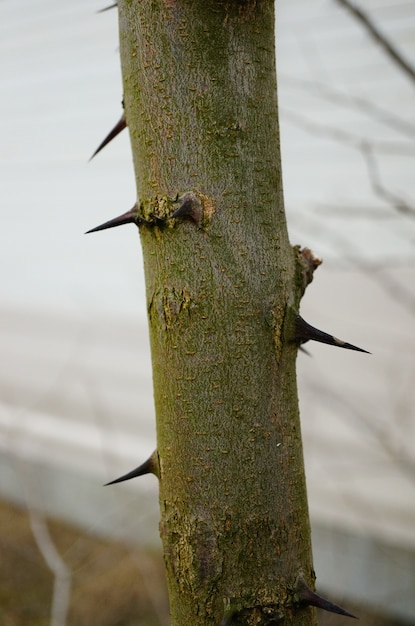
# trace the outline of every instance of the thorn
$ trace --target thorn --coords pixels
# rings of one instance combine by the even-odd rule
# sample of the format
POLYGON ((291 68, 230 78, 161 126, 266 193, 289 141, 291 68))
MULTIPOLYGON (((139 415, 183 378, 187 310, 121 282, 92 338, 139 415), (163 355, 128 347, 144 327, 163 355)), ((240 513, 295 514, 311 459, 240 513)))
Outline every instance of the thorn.
POLYGON ((118 4, 116 1, 115 3, 97 11, 97 13, 102 13, 108 11, 110 9, 115 8, 119 5, 118 4))
POLYGON ((85 232, 87 234, 111 228, 119 226, 126 224, 131 223, 138 225, 141 220, 138 215, 138 210, 137 205, 133 205, 135 206, 129 211, 100 225, 85 232))
MULTIPOLYGON (((127 127, 126 119, 124 112, 121 117, 117 123, 108 134, 100 144, 92 155, 89 160, 90 161, 108 144, 119 134, 127 127)), ((113 7, 108 7, 102 10, 106 10, 113 7)), ((115 6, 117 5, 112 5, 115 6)))
POLYGON ((361 352, 371 354, 371 353, 363 349, 341 340, 310 325, 297 313, 295 315, 295 339, 301 343, 311 340, 347 349, 361 352))
POLYGON ((203 213, 202 204, 200 199, 197 195, 192 192, 188 192, 180 198, 181 203, 178 209, 172 214, 171 218, 188 218, 195 222, 200 229, 203 213))
POLYGON ((136 477, 151 473, 158 477, 159 473, 158 468, 158 459, 157 450, 155 450, 149 458, 142 464, 133 470, 124 475, 112 481, 105 484, 104 486, 106 486, 118 483, 129 480, 136 477))
POLYGON ((313 606, 326 611, 353 618, 358 619, 357 617, 339 606, 318 595, 309 588, 303 578, 299 577, 296 583, 296 595, 300 604, 308 606, 313 606))

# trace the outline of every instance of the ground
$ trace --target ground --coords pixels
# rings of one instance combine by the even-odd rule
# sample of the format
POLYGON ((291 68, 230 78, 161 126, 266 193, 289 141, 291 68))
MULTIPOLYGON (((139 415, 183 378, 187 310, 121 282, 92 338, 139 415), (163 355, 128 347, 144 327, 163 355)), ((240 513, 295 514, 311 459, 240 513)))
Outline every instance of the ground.
MULTIPOLYGON (((56 546, 72 573, 71 604, 66 626, 167 626, 169 622, 168 602, 161 554, 132 548, 116 542, 99 539, 61 522, 49 520, 48 527, 56 546)), ((34 540, 27 512, 4 502, 0 502, 0 623, 4 626, 49 626, 53 583, 53 578, 34 540)), ((341 599, 332 599, 346 605, 347 609, 360 617, 359 626, 399 626, 396 621, 369 614, 360 607, 352 606, 341 599)), ((340 626, 351 622, 348 618, 321 613, 319 617, 320 626, 340 626)))

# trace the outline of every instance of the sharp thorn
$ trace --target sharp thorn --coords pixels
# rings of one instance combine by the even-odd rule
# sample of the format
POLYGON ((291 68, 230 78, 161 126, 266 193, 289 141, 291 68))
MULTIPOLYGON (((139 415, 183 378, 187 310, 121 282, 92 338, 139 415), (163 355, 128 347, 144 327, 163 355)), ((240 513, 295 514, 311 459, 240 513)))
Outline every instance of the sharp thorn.
POLYGON ((300 604, 308 606, 313 606, 321 609, 330 612, 356 619, 359 619, 354 615, 337 605, 320 596, 310 589, 302 577, 298 577, 296 584, 296 595, 300 604))
MULTIPOLYGON (((92 155, 89 160, 90 161, 108 144, 119 134, 127 127, 127 125, 124 112, 121 117, 117 123, 103 140, 95 151, 92 155)), ((107 7, 110 8, 112 7, 107 7)))
POLYGON ((146 461, 136 468, 129 472, 116 479, 105 484, 104 486, 106 486, 126 481, 131 479, 137 477, 151 473, 158 477, 159 473, 158 468, 158 460, 157 449, 152 454, 146 461))
POLYGON ((118 4, 116 1, 115 3, 97 11, 97 13, 102 13, 107 11, 118 6, 118 4))
POLYGON ((134 223, 138 226, 140 220, 137 213, 137 204, 131 210, 98 226, 87 231, 85 234, 87 234, 119 226, 130 223, 134 223))
POLYGON ((310 325, 298 314, 296 314, 295 325, 295 339, 301 343, 311 340, 334 346, 369 354, 371 353, 354 345, 339 339, 332 335, 324 332, 310 325))
POLYGON ((198 227, 200 227, 202 220, 203 215, 203 211, 202 204, 200 199, 197 195, 192 192, 185 193, 180 200, 181 203, 178 209, 172 214, 171 218, 188 218, 195 222, 198 227))

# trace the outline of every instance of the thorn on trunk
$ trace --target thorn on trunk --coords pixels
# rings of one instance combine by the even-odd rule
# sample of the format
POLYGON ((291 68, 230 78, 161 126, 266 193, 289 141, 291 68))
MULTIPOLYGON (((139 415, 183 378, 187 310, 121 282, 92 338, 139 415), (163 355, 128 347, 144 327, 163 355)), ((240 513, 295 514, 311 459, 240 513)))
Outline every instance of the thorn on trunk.
MULTIPOLYGON (((119 134, 127 127, 126 119, 124 112, 121 117, 117 123, 103 140, 95 151, 92 155, 89 160, 90 161, 108 144, 119 134)), ((110 6, 106 8, 111 8, 110 6)))
POLYGON ((203 212, 202 204, 200 199, 197 195, 192 192, 185 193, 180 200, 181 203, 178 209, 172 214, 171 218, 177 218, 190 219, 200 228, 202 222, 203 212))
POLYGON ((126 474, 116 479, 105 484, 104 486, 106 486, 126 481, 131 479, 137 477, 151 473, 158 477, 159 475, 158 459, 157 450, 155 450, 149 458, 142 464, 133 470, 126 474))
POLYGON ((300 576, 296 582, 295 594, 299 604, 304 606, 313 606, 321 609, 330 612, 356 619, 359 619, 354 615, 337 605, 320 596, 310 589, 303 578, 300 576))
POLYGON ((138 210, 137 205, 133 205, 135 206, 129 211, 100 225, 85 232, 87 234, 119 226, 130 223, 134 223, 138 226, 141 219, 138 215, 138 210))
POLYGON ((116 1, 115 3, 97 11, 97 13, 102 13, 107 11, 113 8, 114 8, 118 7, 118 3, 116 1))
POLYGON ((339 339, 314 327, 309 324, 297 313, 295 315, 295 340, 301 343, 311 340, 347 349, 370 354, 370 352, 339 339))

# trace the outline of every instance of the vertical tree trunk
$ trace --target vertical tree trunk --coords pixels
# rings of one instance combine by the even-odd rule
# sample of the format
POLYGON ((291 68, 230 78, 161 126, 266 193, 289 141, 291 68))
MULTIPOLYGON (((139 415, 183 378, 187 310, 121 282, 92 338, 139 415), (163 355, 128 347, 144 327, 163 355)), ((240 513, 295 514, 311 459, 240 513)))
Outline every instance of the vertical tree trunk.
POLYGON ((137 212, 144 258, 156 411, 160 481, 161 531, 167 571, 173 625, 270 624, 283 619, 283 624, 315 625, 313 609, 296 609, 294 589, 299 575, 313 586, 313 571, 295 373, 296 345, 291 341, 293 324, 291 310, 297 307, 303 290, 303 266, 288 240, 282 195, 274 41, 274 13, 272 0, 120 0, 119 7, 121 53, 126 117, 131 137, 138 192, 137 212), (171 217, 179 207, 179 217, 171 217))

